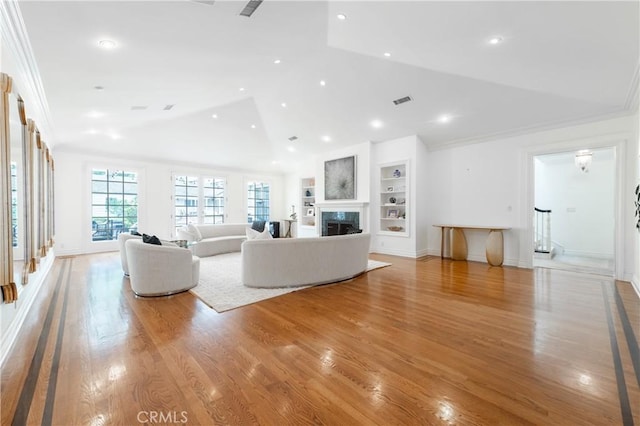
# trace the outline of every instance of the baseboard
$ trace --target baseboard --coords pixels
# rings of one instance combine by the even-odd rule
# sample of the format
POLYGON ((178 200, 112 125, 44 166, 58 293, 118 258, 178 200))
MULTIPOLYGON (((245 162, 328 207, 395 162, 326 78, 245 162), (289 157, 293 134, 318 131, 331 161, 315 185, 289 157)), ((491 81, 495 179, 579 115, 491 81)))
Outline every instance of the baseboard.
POLYGON ((602 253, 585 251, 564 249, 563 255, 587 257, 601 259, 613 259, 614 257, 612 253, 602 253))
POLYGON ((640 299, 640 278, 639 276, 634 274, 631 279, 630 281, 639 299, 640 299))
POLYGON ((29 312, 44 282, 47 278, 55 259, 55 255, 52 251, 50 255, 40 262, 41 268, 34 281, 30 281, 27 285, 31 287, 32 290, 29 297, 25 300, 21 300, 19 296, 25 292, 19 292, 16 304, 22 302, 22 306, 16 308, 18 311, 6 333, 2 338, 0 345, 0 367, 4 366, 4 364, 11 350, 15 344, 29 312))
POLYGON ((383 254, 397 256, 402 257, 415 258, 422 257, 417 252, 413 252, 404 250, 389 249, 384 247, 378 247, 374 249, 374 253, 383 254))

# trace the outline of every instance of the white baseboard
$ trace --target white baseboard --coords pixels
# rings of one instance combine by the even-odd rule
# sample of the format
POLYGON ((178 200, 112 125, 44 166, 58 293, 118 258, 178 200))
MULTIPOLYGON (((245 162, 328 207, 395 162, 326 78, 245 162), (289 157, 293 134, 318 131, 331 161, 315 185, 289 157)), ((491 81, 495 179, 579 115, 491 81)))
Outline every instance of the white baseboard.
POLYGON ((40 263, 41 268, 36 276, 34 281, 30 281, 27 285, 31 287, 31 292, 26 300, 19 298, 25 292, 19 290, 18 299, 15 303, 21 305, 16 308, 18 312, 11 322, 11 326, 7 328, 7 332, 2 336, 0 344, 0 367, 4 366, 4 364, 19 335, 29 312, 43 284, 47 278, 55 259, 55 255, 53 251, 43 260, 40 263))
POLYGON ((614 257, 612 253, 589 252, 589 251, 574 250, 564 249, 564 255, 585 257, 601 259, 613 259, 614 257))
POLYGON ((423 256, 418 253, 405 250, 390 249, 385 247, 376 247, 373 252, 380 254, 392 255, 395 256, 413 258, 417 258, 423 256))

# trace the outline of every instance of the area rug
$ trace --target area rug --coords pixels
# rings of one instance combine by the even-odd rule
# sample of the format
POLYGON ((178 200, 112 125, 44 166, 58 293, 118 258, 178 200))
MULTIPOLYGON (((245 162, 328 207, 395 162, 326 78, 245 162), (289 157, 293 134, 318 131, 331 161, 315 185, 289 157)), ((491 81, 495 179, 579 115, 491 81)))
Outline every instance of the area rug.
MULTIPOLYGON (((301 290, 312 286, 306 286, 290 288, 284 288, 262 289, 245 287, 240 281, 241 259, 241 254, 236 252, 200 258, 200 277, 199 284, 190 291, 206 304, 218 312, 222 312, 295 291, 301 290)), ((369 259, 367 270, 369 271, 391 265, 392 264, 369 259)))

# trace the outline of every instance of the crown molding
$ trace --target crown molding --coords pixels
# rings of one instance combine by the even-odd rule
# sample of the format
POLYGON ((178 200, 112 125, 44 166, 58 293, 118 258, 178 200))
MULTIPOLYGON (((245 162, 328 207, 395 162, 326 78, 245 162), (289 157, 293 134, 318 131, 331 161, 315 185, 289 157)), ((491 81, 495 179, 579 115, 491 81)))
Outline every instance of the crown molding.
POLYGON ((639 99, 640 73, 640 61, 636 67, 632 78, 630 86, 624 106, 628 111, 634 111, 638 109, 639 99))
POLYGON ((12 76, 18 87, 21 96, 32 110, 27 110, 28 115, 36 121, 43 135, 54 145, 55 139, 49 107, 37 64, 24 23, 18 2, 14 0, 1 0, 0 5, 0 37, 4 46, 9 52, 14 61, 18 75, 12 76))
MULTIPOLYGON (((444 150, 463 146, 509 138, 559 129, 591 123, 625 117, 633 115, 633 110, 622 109, 606 114, 601 114, 584 117, 577 119, 549 122, 539 125, 523 127, 502 132, 497 132, 480 136, 468 138, 463 138, 436 144, 425 143, 428 147, 430 151, 444 150)), ((420 137, 424 141, 429 139, 420 137)))

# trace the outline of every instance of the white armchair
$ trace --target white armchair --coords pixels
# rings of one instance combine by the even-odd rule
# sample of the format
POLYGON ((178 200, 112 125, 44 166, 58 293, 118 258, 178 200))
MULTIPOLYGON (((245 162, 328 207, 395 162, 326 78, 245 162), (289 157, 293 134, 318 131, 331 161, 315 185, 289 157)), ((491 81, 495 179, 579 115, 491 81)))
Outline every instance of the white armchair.
POLYGON ((196 286, 199 280, 199 273, 200 259, 192 254, 190 250, 176 246, 156 245, 145 243, 140 239, 130 239, 125 242, 127 262, 129 267, 131 288, 137 296, 163 296, 185 291, 196 286))
POLYGON ((121 260, 122 268, 125 276, 130 276, 129 271, 126 253, 126 246, 125 244, 127 240, 132 239, 142 239, 142 236, 133 235, 129 233, 120 233, 118 236, 118 240, 121 260))

